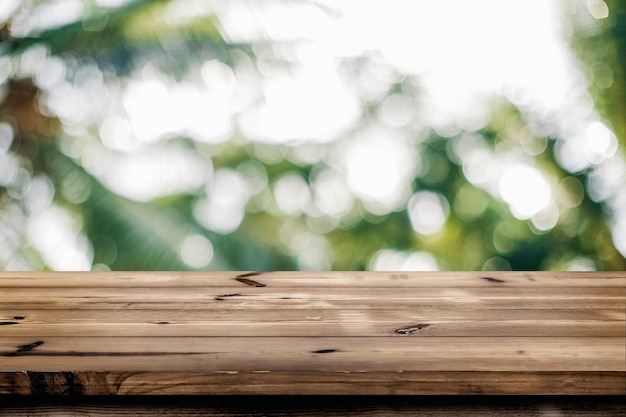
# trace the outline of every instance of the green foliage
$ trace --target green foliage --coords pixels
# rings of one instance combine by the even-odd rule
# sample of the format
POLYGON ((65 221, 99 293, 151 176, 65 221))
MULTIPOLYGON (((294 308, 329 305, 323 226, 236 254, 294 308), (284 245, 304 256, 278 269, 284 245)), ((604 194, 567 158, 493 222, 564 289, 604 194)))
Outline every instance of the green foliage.
POLYGON ((589 23, 589 18, 584 9, 583 3, 577 3, 577 7, 571 9, 570 23, 581 29, 574 32, 572 42, 573 49, 580 59, 580 63, 589 81, 589 87, 594 97, 596 107, 602 115, 611 125, 622 145, 626 146, 626 120, 623 116, 626 112, 626 4, 619 0, 606 0, 609 11, 608 17, 599 21, 594 25, 589 23))
MULTIPOLYGON (((626 269, 626 262, 613 243, 609 203, 591 196, 589 182, 594 171, 569 172, 557 159, 558 138, 551 136, 532 113, 509 102, 493 102, 488 123, 477 131, 469 129, 449 134, 414 121, 394 129, 382 130, 415 155, 399 204, 390 207, 346 187, 347 169, 342 158, 352 158, 351 141, 361 133, 380 128, 376 118, 387 99, 395 93, 413 104, 420 102, 420 89, 411 84, 410 77, 383 63, 376 64, 397 78, 374 99, 358 89, 361 117, 326 145, 304 145, 298 141, 269 145, 249 137, 236 122, 226 141, 207 141, 191 132, 170 132, 136 147, 133 156, 168 147, 198 155, 186 161, 211 171, 207 178, 172 193, 134 200, 112 185, 108 175, 122 165, 113 164, 101 170, 92 159, 125 158, 127 153, 106 142, 103 125, 125 110, 120 98, 133 81, 155 72, 165 89, 201 81, 203 64, 214 61, 228 66, 254 86, 268 76, 262 69, 271 64, 289 73, 297 70, 297 64, 281 58, 280 53, 267 54, 268 45, 230 42, 221 32, 219 18, 214 12, 171 23, 166 16, 173 2, 136 0, 116 9, 100 8, 86 1, 82 19, 20 37, 10 36, 6 26, 1 32, 7 77, 3 84, 0 119, 12 132, 12 143, 0 163, 14 167, 10 174, 0 175, 0 231, 15 238, 0 240, 6 256, 0 259, 1 268, 52 268, 49 255, 32 235, 40 232, 28 228, 38 211, 53 206, 62 208, 77 225, 76 242, 85 237, 90 247, 83 251, 95 268, 118 270, 292 270, 300 268, 368 269, 383 255, 406 259, 405 265, 427 267, 430 263, 412 264, 408 260, 432 255, 440 269, 458 270, 495 269, 531 270, 579 268, 626 269), (551 188, 556 220, 514 214, 512 208, 486 178, 472 172, 512 154, 541 174, 551 188), (61 60, 64 72, 57 81, 76 89, 91 88, 101 78, 104 88, 96 91, 107 97, 92 97, 97 108, 102 98, 104 111, 76 122, 44 105, 53 81, 42 82, 36 69, 16 70, 32 51, 61 60), (243 218, 233 230, 221 230, 197 213, 215 201, 226 218, 242 208, 230 200, 244 182, 243 218), (183 242, 190 236, 202 236, 212 245, 211 261, 200 267, 185 261, 183 242), (428 210, 445 217, 439 228, 419 230, 415 219, 428 210), (36 177, 52 198, 33 204, 36 177), (212 189, 219 171, 227 180, 223 195, 212 189), (410 206, 422 195, 426 204, 415 210, 410 206), (91 78, 81 75, 79 70, 92 67, 91 78), (485 159, 484 164, 471 162, 476 154, 485 159), (277 189, 285 184, 285 196, 279 197, 277 189), (333 174, 337 182, 327 181, 333 174)), ((609 2, 611 16, 596 33, 577 28, 573 43, 592 82, 591 91, 604 118, 609 121, 623 146, 625 137, 626 18, 620 1, 609 2)), ((341 68, 347 72, 368 71, 365 57, 363 61, 346 59, 341 68)))

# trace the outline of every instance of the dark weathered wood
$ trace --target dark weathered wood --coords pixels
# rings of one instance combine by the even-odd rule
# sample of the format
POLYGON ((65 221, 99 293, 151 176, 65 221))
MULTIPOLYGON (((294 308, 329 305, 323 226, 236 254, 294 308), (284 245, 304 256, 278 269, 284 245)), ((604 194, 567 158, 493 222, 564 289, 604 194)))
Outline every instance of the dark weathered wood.
POLYGON ((113 416, 117 417, 156 416, 184 417, 213 416, 292 416, 296 417, 311 416, 369 416, 384 417, 409 416, 448 417, 452 416, 471 417, 589 417, 626 417, 626 409, 623 405, 623 398, 612 396, 577 397, 571 396, 499 396, 495 397, 467 396, 442 397, 436 396, 404 397, 392 396, 338 396, 321 398, 310 396, 287 396, 190 397, 171 396, 109 397, 60 397, 52 398, 12 397, 9 405, 0 403, 0 417, 61 416, 113 416))
POLYGON ((583 395, 623 395, 624 374, 618 371, 580 371, 576 372, 552 371, 507 372, 501 371, 472 372, 442 371, 358 371, 354 372, 316 371, 282 371, 278 372, 262 371, 243 372, 235 371, 211 371, 167 372, 163 371, 127 372, 66 371, 62 372, 11 372, 0 373, 0 394, 43 395, 197 395, 264 395, 268 394, 293 395, 412 395, 466 395, 489 394, 560 395, 564 393, 583 395))
POLYGON ((513 272, 381 273, 356 272, 188 273, 4 273, 0 273, 0 394, 416 394, 626 394, 626 272, 597 273, 517 273, 513 272))

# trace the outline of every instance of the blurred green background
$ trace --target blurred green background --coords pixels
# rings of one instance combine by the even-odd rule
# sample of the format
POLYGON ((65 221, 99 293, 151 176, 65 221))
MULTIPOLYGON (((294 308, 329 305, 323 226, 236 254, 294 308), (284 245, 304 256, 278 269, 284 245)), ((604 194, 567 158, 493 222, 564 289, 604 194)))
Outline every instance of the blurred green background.
POLYGON ((387 1, 15 0, 2 0, 0 7, 0 269, 11 270, 626 270, 626 3, 618 0, 451 1, 387 1))

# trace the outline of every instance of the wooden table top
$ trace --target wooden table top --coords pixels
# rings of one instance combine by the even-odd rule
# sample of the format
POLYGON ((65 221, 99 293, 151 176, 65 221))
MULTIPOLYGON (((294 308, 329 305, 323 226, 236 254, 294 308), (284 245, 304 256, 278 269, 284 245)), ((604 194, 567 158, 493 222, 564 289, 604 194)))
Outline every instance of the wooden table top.
POLYGON ((626 394, 626 272, 204 272, 0 272, 0 394, 531 394, 626 394))

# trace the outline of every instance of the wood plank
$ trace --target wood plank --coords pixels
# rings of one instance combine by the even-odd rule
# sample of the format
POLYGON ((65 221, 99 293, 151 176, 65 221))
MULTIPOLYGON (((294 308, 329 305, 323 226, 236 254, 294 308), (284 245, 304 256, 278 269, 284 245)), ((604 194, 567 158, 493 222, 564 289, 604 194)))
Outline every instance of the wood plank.
MULTIPOLYGON (((623 373, 613 371, 557 372, 550 371, 524 372, 500 372, 496 371, 480 372, 397 372, 393 371, 371 372, 210 372, 118 372, 74 371, 70 372, 10 372, 0 373, 0 394, 39 395, 43 394, 70 395, 283 395, 396 395, 474 395, 478 394, 517 395, 625 395, 623 373)), ((452 402, 454 398, 445 398, 444 403, 452 402)), ((395 398, 396 404, 403 399, 395 398)), ((492 398, 487 401, 498 401, 492 398)))
POLYGON ((538 337, 543 336, 578 337, 601 336, 626 336, 624 313, 618 310, 597 314, 595 319, 588 319, 584 312, 578 310, 548 311, 542 315, 533 310, 498 310, 488 315, 481 311, 452 311, 448 310, 418 313, 392 310, 334 310, 328 311, 312 310, 303 314, 300 310, 284 311, 261 311, 254 313, 243 310, 232 311, 227 313, 215 310, 167 313, 163 311, 88 310, 78 314, 72 310, 59 310, 45 311, 40 310, 19 316, 9 315, 4 321, 0 315, 0 336, 9 336, 212 336, 417 336, 421 337, 442 336, 481 336, 485 337, 516 336, 538 337), (537 325, 537 319, 541 319, 541 326, 537 325))
POLYGON ((400 310, 417 309, 527 309, 532 301, 532 309, 612 309, 621 310, 626 308, 626 289, 595 287, 527 288, 402 288, 365 288, 359 289, 337 288, 238 288, 234 287, 204 288, 200 287, 144 288, 133 287, 115 288, 52 287, 34 288, 13 287, 4 289, 2 295, 5 309, 162 309, 243 310, 253 309, 268 310, 319 309, 342 309, 346 310, 363 309, 375 310, 392 306, 400 310))
POLYGON ((223 272, 35 272, 0 272, 0 288, 53 286, 62 287, 177 287, 192 286, 215 287, 238 286, 242 287, 260 285, 284 288, 301 287, 400 288, 453 288, 506 286, 527 288, 532 287, 607 287, 624 288, 626 284, 626 271, 590 272, 585 271, 567 272, 512 272, 508 271, 470 272, 342 272, 337 271, 329 272, 256 272, 223 272))
POLYGON ((619 337, 626 337, 625 323, 618 321, 607 322, 589 321, 543 321, 541 327, 534 321, 501 320, 497 321, 445 321, 441 320, 415 321, 349 321, 331 322, 310 320, 287 322, 217 322, 210 321, 204 322, 176 323, 165 321, 150 323, 134 323, 98 322, 74 324, 20 324, 1 329, 0 333, 1 337, 18 336, 32 336, 37 338, 54 336, 63 337, 88 336, 92 337, 121 336, 181 337, 194 336, 204 337, 223 336, 235 337, 242 336, 313 336, 317 337, 336 336, 363 336, 456 337, 476 336, 487 337, 520 336, 533 337, 557 336, 562 337, 598 337, 602 336, 619 337))
POLYGON ((626 409, 623 405, 623 398, 616 396, 519 396, 503 395, 486 397, 480 396, 329 396, 322 398, 318 396, 262 396, 212 397, 200 396, 196 397, 169 395, 165 396, 89 396, 71 396, 59 397, 41 396, 12 398, 0 407, 0 416, 28 417, 91 416, 101 417, 108 416, 122 417, 129 416, 191 417, 206 416, 292 416, 296 417, 335 416, 367 416, 385 417, 410 416, 445 417, 455 416, 470 417, 583 417, 626 417, 626 409))
MULTIPOLYGON (((30 310, 107 310, 148 310, 179 311, 204 310, 235 311, 240 310, 255 311, 271 310, 275 311, 310 310, 356 310, 388 308, 391 303, 373 303, 367 300, 333 300, 263 299, 231 296, 217 302, 211 299, 202 301, 148 301, 136 299, 114 300, 105 301, 91 298, 80 298, 42 301, 38 300, 8 301, 2 303, 2 308, 9 311, 30 310)), ((453 300, 437 298, 427 299, 403 300, 393 302, 394 308, 403 311, 480 310, 488 314, 495 310, 512 310, 531 309, 536 311, 549 310, 622 310, 626 307, 626 301, 617 298, 589 300, 554 299, 536 300, 531 303, 526 299, 519 298, 510 300, 502 299, 481 300, 457 299, 453 300)))
POLYGON ((120 323, 158 323, 164 321, 172 323, 189 323, 210 321, 255 322, 296 322, 300 321, 313 322, 317 321, 334 322, 345 320, 361 320, 364 316, 371 320, 397 321, 452 320, 490 321, 496 318, 500 320, 524 320, 545 322, 552 320, 572 321, 625 322, 626 316, 623 309, 604 310, 554 309, 547 310, 523 309, 501 309, 487 312, 475 309, 437 310, 401 310, 387 307, 374 310, 370 309, 355 310, 329 309, 259 310, 224 311, 212 309, 204 310, 165 310, 155 309, 133 310, 125 309, 83 310, 78 314, 74 309, 58 310, 38 310, 34 309, 0 310, 0 322, 30 323, 39 324, 45 323, 56 324, 89 323, 101 321, 120 323))
POLYGON ((60 288, 43 286, 35 288, 3 288, 2 297, 5 301, 22 300, 67 300, 136 301, 160 300, 179 301, 197 301, 202 300, 219 301, 237 299, 268 301, 279 300, 319 300, 330 301, 359 300, 392 303, 398 301, 418 299, 422 300, 439 299, 472 302, 478 302, 491 299, 530 300, 558 299, 563 300, 611 300, 624 301, 626 289, 599 287, 524 288, 401 288, 329 288, 325 287, 307 288, 258 288, 220 287, 212 288, 198 287, 146 288, 128 287, 123 289, 108 287, 95 288, 75 287, 60 288))
POLYGON ((625 340, 620 337, 589 337, 585 338, 543 337, 539 338, 517 337, 439 337, 417 338, 393 337, 292 337, 48 337, 37 340, 31 337, 5 337, 0 340, 0 371, 17 371, 25 369, 35 369, 39 371, 57 371, 65 369, 80 371, 326 371, 333 372, 390 371, 543 371, 548 367, 553 371, 626 371, 625 340))
POLYGON ((315 393, 404 394, 483 393, 626 394, 626 272, 597 273, 362 273, 358 272, 264 273, 124 273, 0 273, 0 393, 53 393, 130 394, 134 393, 203 394, 315 393))

